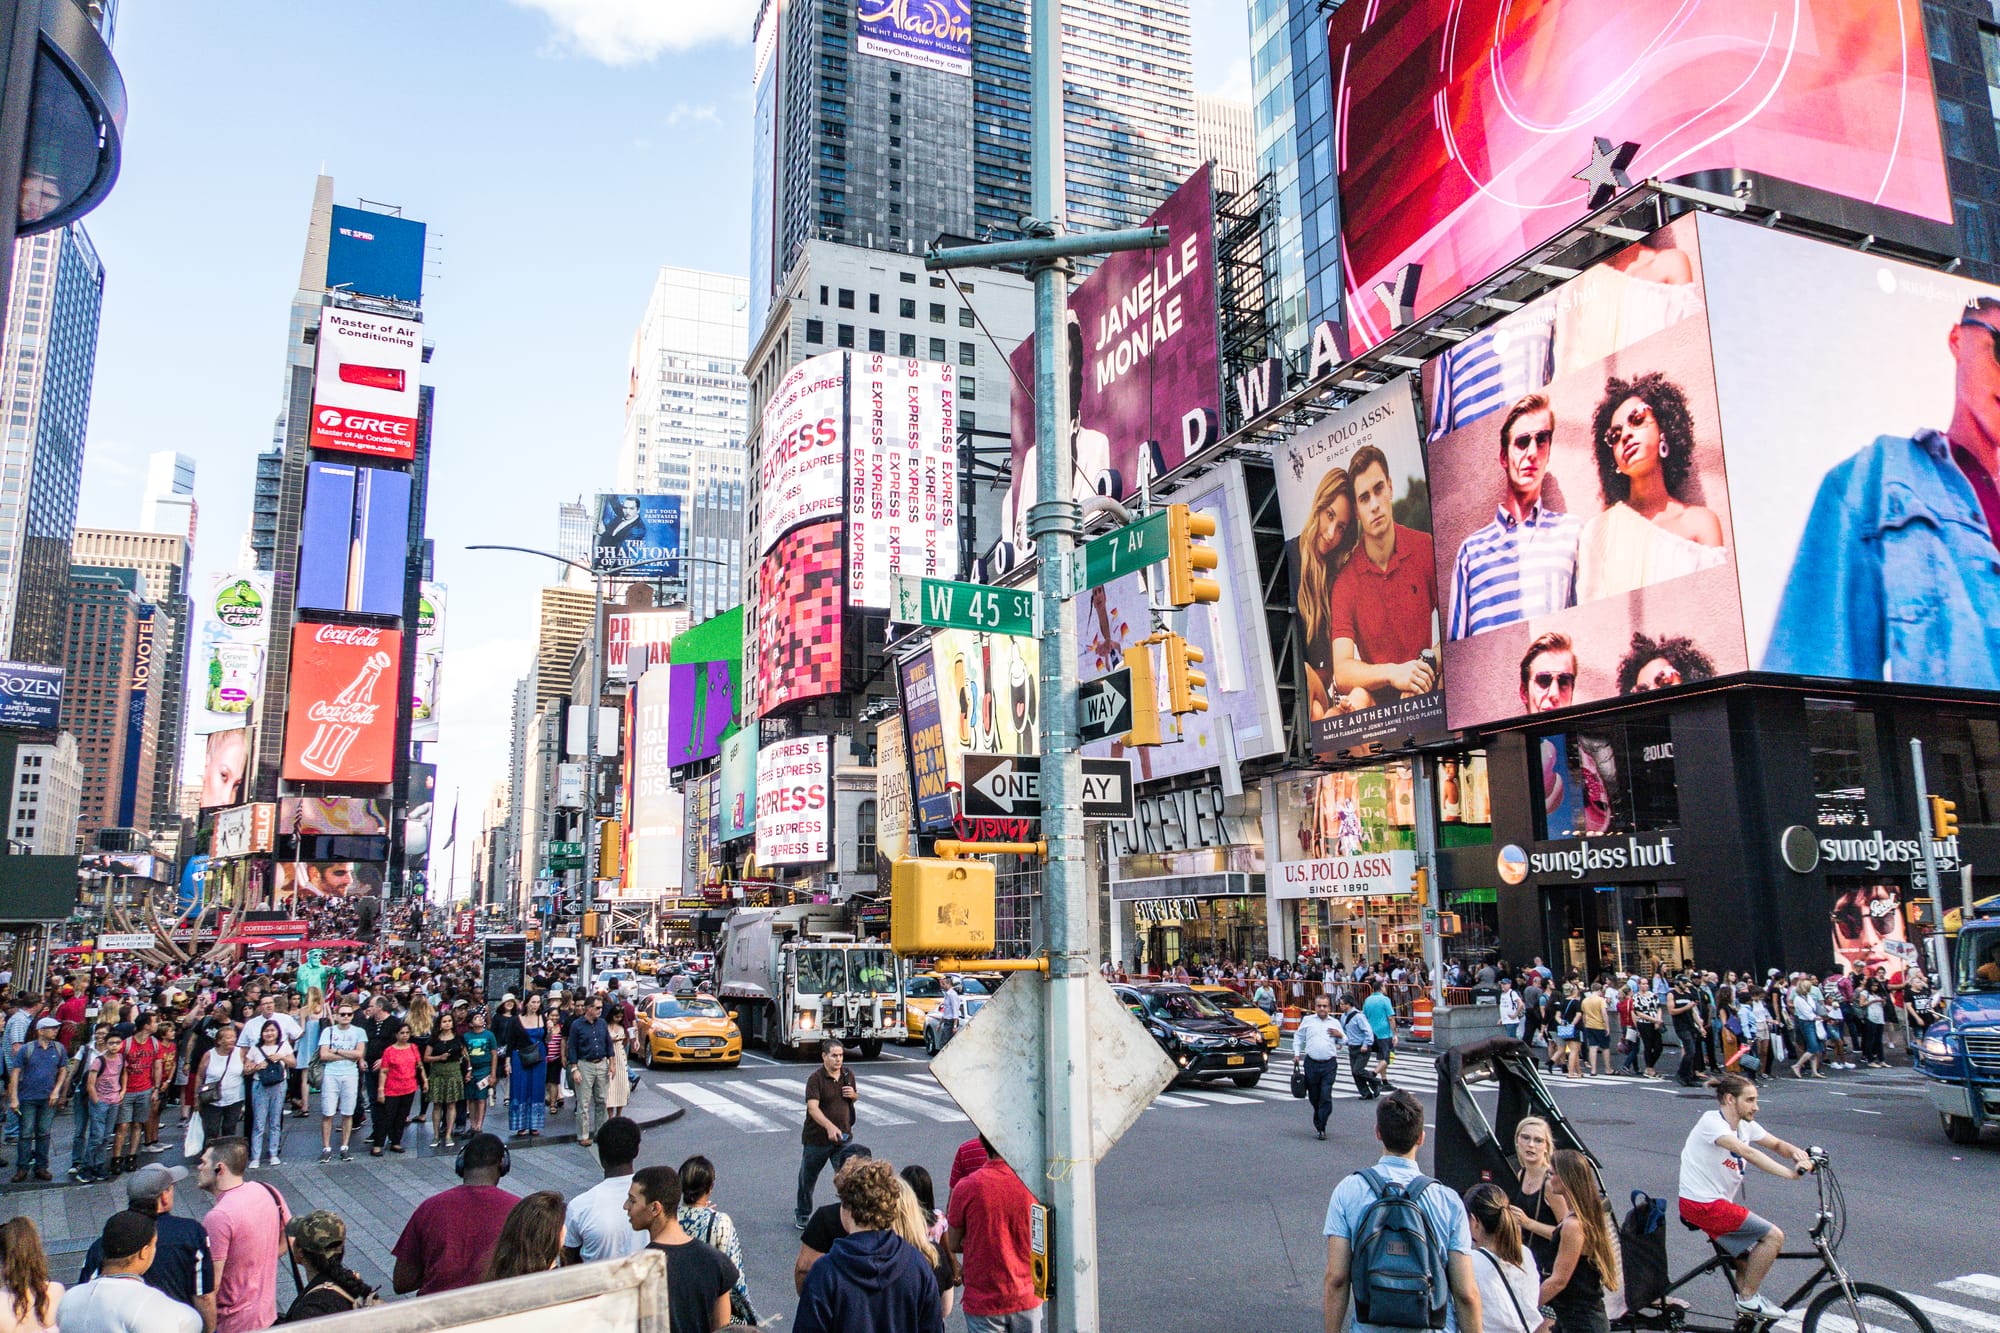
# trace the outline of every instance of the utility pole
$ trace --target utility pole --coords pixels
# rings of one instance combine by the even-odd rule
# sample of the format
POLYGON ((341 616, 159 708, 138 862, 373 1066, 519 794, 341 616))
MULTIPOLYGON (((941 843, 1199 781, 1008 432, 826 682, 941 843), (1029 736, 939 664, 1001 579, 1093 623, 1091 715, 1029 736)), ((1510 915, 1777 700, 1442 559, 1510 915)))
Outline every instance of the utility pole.
POLYGON ((1942 944, 1946 908, 1933 848, 1934 831, 1921 740, 1913 737, 1910 744, 1920 826, 1920 844, 1929 895, 1932 903, 1935 923, 1933 938, 1941 943, 1932 947, 1936 954, 1927 960, 1936 972, 1936 987, 1941 997, 1950 998, 1954 991, 1949 952, 1942 944))
POLYGON ((1039 658, 1042 837, 1047 841, 1041 881, 1048 968, 1041 1081, 1045 1106, 1042 1181, 1024 1181, 1049 1202, 1054 1216, 1051 1328, 1070 1333, 1096 1333, 1100 1326, 1096 1194, 1091 1102, 1092 1042, 1086 1019, 1087 985, 1095 970, 1089 933, 1095 906, 1084 864, 1075 615, 1066 584, 1070 556, 1080 534, 1081 512, 1073 497, 1066 308, 1070 257, 1161 247, 1167 240, 1164 226, 1065 237, 1061 6, 1041 3, 1033 7, 1031 208, 1021 241, 959 247, 927 256, 928 270, 1025 263, 1033 277, 1036 321, 1034 377, 1037 503, 1029 511, 1028 534, 1035 540, 1041 633, 1039 658))

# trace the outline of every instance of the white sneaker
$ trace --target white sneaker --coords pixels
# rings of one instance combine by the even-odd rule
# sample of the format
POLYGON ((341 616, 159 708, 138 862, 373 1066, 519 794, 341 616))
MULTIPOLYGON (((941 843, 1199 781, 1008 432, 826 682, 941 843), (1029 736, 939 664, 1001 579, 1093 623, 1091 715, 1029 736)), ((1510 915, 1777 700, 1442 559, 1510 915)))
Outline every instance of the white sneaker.
POLYGON ((281 1167, 283 1164, 281 1157, 274 1155, 267 1161, 267 1166, 273 1168, 281 1167))
POLYGON ((1746 1298, 1739 1297, 1735 1303, 1737 1309, 1743 1313, 1755 1315, 1760 1318, 1776 1320, 1784 1318, 1787 1312, 1784 1308, 1772 1302, 1760 1293, 1752 1297, 1746 1298))

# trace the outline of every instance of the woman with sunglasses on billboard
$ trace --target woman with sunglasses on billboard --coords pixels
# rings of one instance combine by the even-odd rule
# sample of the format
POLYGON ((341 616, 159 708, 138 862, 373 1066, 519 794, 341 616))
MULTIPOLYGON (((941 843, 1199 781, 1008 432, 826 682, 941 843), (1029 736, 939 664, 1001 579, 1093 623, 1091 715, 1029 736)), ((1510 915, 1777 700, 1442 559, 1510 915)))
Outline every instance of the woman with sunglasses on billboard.
POLYGON ((1684 499, 1693 466, 1694 428, 1685 393, 1657 371, 1631 379, 1610 378, 1594 416, 1593 435, 1604 510, 1585 524, 1579 551, 1578 598, 1579 603, 1617 595, 1724 563, 1723 534, 1719 519, 1711 509, 1684 499))

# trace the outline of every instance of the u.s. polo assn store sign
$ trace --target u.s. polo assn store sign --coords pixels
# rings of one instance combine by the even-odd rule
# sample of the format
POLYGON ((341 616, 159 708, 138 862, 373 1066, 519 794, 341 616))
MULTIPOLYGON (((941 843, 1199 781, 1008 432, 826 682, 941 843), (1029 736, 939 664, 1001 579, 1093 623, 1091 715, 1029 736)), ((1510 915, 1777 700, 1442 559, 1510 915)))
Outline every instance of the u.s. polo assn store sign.
POLYGON ((1352 899, 1376 897, 1409 896, 1413 891, 1412 879, 1417 865, 1414 851, 1392 850, 1276 863, 1271 880, 1275 896, 1281 899, 1352 899))

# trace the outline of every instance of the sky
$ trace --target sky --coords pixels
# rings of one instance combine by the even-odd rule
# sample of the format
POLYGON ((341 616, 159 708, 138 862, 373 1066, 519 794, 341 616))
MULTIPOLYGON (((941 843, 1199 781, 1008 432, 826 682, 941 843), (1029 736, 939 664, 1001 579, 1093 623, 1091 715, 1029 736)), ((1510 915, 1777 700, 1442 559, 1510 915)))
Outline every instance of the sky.
MULTIPOLYGON (((740 274, 748 269, 749 35, 755 0, 346 0, 335 6, 208 1, 197 24, 178 7, 129 0, 119 8, 115 50, 130 99, 121 174, 109 199, 84 222, 107 269, 79 525, 136 527, 148 454, 176 450, 196 459, 199 514, 191 588, 236 565, 248 521, 255 455, 270 444, 285 381, 285 339, 316 174, 333 176, 336 202, 392 204, 430 228, 424 314, 436 392, 428 521, 438 579, 450 588, 440 739, 425 755, 439 764, 437 844, 459 806, 455 881, 463 893, 482 808, 506 768, 513 684, 529 665, 537 592, 559 568, 525 555, 465 551, 472 542, 554 547, 558 504, 612 486, 622 429, 628 349, 661 264, 740 274)), ((1249 97, 1245 0, 1191 0, 1197 91, 1249 97)), ((433 883, 452 875, 451 850, 433 852, 433 883)))

